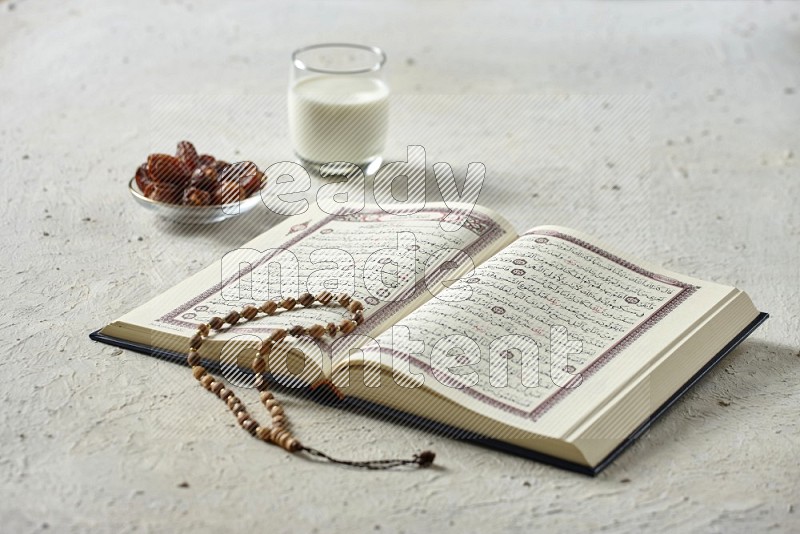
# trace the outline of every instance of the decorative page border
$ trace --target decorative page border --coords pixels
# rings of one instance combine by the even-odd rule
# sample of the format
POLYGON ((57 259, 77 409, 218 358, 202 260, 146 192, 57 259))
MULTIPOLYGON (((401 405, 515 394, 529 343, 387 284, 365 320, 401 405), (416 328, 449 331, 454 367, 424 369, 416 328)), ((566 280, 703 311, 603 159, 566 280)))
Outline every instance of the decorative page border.
MULTIPOLYGON (((287 235, 295 235, 237 273, 208 288, 190 300, 182 303, 155 321, 159 323, 193 329, 197 327, 197 323, 184 320, 181 316, 212 296, 258 267, 267 263, 279 253, 290 248, 313 234, 322 230, 333 221, 347 221, 360 224, 398 220, 398 231, 402 231, 403 215, 389 214, 377 207, 367 208, 356 214, 336 215, 329 215, 309 227, 310 221, 292 226, 287 235)), ((409 302, 427 290, 427 285, 441 281, 450 270, 443 264, 435 272, 420 276, 418 280, 405 291, 397 296, 395 301, 383 302, 378 308, 370 308, 369 303, 365 303, 365 321, 354 330, 354 335, 369 331, 395 314, 409 302)), ((465 246, 462 251, 472 257, 488 245, 504 236, 507 232, 499 223, 486 214, 473 212, 464 220, 464 227, 476 235, 475 239, 465 246)), ((431 208, 408 213, 408 215, 426 214, 431 217, 412 220, 442 222, 451 212, 446 209, 438 209, 431 208)), ((277 327, 271 326, 249 326, 237 324, 236 333, 263 334, 272 333, 277 327)), ((329 349, 329 344, 325 343, 325 349, 329 349)))
MULTIPOLYGON (((556 237, 579 246, 638 274, 659 282, 681 288, 676 293, 644 321, 629 332, 596 358, 579 373, 584 380, 595 374, 604 366, 655 325, 661 321, 700 288, 675 279, 654 273, 589 243, 569 235, 549 230, 535 230, 522 235, 538 235, 556 237)), ((578 388, 568 387, 576 381, 577 377, 568 382, 567 387, 560 387, 531 410, 527 411, 483 394, 479 391, 465 385, 458 380, 449 376, 445 378, 448 385, 457 388, 483 403, 506 412, 535 421, 578 388)), ((430 364, 406 353, 386 348, 380 348, 380 353, 408 361, 433 377, 433 370, 430 364)), ((364 352, 378 352, 378 349, 368 347, 364 352)))

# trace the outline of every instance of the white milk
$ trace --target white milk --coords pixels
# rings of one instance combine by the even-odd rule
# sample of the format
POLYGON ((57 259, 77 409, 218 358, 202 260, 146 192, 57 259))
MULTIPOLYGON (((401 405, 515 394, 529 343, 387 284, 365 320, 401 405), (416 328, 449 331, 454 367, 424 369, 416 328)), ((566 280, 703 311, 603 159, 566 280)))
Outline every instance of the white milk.
POLYGON ((380 80, 346 75, 320 75, 301 79, 289 88, 289 122, 293 145, 298 155, 305 160, 321 163, 339 161, 361 164, 380 156, 383 150, 388 128, 388 86, 380 80))

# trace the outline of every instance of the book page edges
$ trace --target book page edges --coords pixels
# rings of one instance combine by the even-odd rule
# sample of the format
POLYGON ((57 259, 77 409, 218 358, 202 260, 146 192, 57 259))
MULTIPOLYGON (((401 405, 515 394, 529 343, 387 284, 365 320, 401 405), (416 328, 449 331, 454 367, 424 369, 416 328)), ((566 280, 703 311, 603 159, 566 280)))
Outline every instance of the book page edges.
POLYGON ((666 351, 644 372, 615 395, 598 405, 598 409, 593 412, 564 439, 579 448, 591 464, 595 466, 645 421, 684 384, 740 332, 760 314, 748 296, 737 289, 725 305, 716 310, 682 336, 670 350, 666 351))
POLYGON ((352 397, 464 431, 477 437, 482 437, 511 444, 522 448, 582 465, 590 466, 580 449, 575 445, 553 437, 537 434, 509 425, 498 419, 494 419, 468 409, 438 394, 426 387, 409 388, 398 385, 393 378, 392 370, 381 366, 379 384, 372 387, 365 386, 371 379, 365 379, 365 365, 363 361, 353 361, 346 368, 342 367, 334 371, 333 382, 340 386, 344 380, 342 373, 349 372, 348 385, 339 389, 348 397, 352 397))

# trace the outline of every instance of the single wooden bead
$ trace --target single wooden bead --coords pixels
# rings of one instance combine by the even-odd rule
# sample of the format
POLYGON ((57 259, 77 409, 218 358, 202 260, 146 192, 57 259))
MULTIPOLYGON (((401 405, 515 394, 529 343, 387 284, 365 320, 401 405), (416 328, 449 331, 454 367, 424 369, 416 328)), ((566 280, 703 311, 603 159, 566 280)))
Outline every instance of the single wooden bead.
POLYGON ((200 358, 201 360, 199 353, 195 351, 190 351, 188 355, 187 356, 187 363, 191 366, 197 366, 200 362, 200 358))
POLYGON ((273 315, 278 308, 278 304, 273 301, 266 301, 261 305, 259 309, 263 312, 268 315, 273 315))
POLYGON ((263 358, 259 356, 254 359, 252 364, 252 368, 254 372, 259 373, 263 373, 266 369, 266 362, 263 358))
POLYGON ((282 444, 282 448, 288 452, 296 452, 300 447, 298 441, 290 435, 285 438, 282 444))
POLYGON ((282 301, 280 305, 286 310, 290 310, 294 307, 296 303, 295 299, 291 297, 287 297, 282 301))
POLYGON ((202 324, 198 325, 198 332, 205 337, 206 337, 210 334, 209 325, 207 324, 202 324))
POLYGON ((242 423, 242 427, 247 431, 252 434, 255 434, 256 429, 258 425, 254 420, 250 419, 249 419, 242 423))
POLYGON ((316 300, 320 303, 324 305, 328 305, 332 300, 333 296, 330 292, 326 291, 322 291, 316 296, 316 300))
POLYGON ((262 391, 260 394, 260 398, 262 403, 266 403, 269 400, 275 399, 272 393, 268 391, 262 391))
POLYGON ((233 395, 234 395, 232 391, 227 388, 223 388, 219 391, 218 395, 220 399, 227 402, 229 398, 233 395))
POLYGON ((236 402, 233 403, 233 406, 230 406, 231 411, 235 414, 236 414, 244 410, 244 407, 242 403, 237 399, 236 398, 236 402))
POLYGON ((337 300, 341 306, 346 307, 348 306, 351 300, 351 298, 348 294, 344 293, 342 293, 337 296, 337 300))
POLYGON ((297 302, 303 306, 308 307, 313 304, 315 300, 314 296, 309 293, 303 293, 298 297, 297 302))
POLYGON ((258 391, 262 391, 267 389, 268 387, 268 383, 264 377, 263 375, 258 375, 255 380, 254 383, 254 388, 258 391))
POLYGON ((331 337, 335 337, 338 331, 338 328, 336 324, 332 322, 331 322, 327 324, 326 329, 327 334, 331 337))
POLYGON ((271 429, 259 426, 256 430, 256 436, 260 439, 266 441, 270 441, 270 431, 271 429))
POLYGON ((345 319, 345 320, 341 321, 340 326, 339 324, 339 329, 342 333, 346 335, 353 331, 357 325, 355 321, 345 319))
POLYGON ((203 342, 203 338, 200 333, 195 333, 190 339, 189 344, 190 348, 197 349, 201 346, 203 342))
POLYGON ((261 401, 264 403, 266 409, 269 410, 275 406, 279 406, 280 403, 274 398, 270 398, 265 401, 261 401))
POLYGON ((325 327, 319 324, 315 324, 307 328, 307 334, 316 339, 319 339, 323 337, 325 333, 325 327))
POLYGON ((270 440, 275 443, 279 443, 284 436, 288 435, 288 431, 284 429, 280 428, 275 428, 273 427, 270 432, 270 440))
POLYGON ((249 416, 247 412, 242 410, 237 413, 236 412, 236 417, 237 421, 241 426, 245 421, 250 420, 249 416))
POLYGON ((235 325, 239 320, 241 316, 240 316, 239 312, 233 310, 227 314, 224 318, 225 322, 230 324, 231 325, 235 325))
POLYGON ((281 341, 286 337, 287 333, 285 329, 279 329, 274 332, 271 335, 269 339, 272 343, 277 343, 281 341))
POLYGON ((242 309, 242 315, 245 319, 250 320, 254 319, 258 315, 258 310, 255 306, 247 305, 242 309))
POLYGON ((359 325, 363 324, 364 320, 363 310, 357 310, 353 315, 352 320, 353 320, 359 325))
POLYGON ((241 401, 239 401, 239 400, 231 390, 231 395, 226 399, 226 403, 229 409, 233 410, 234 406, 241 401))
POLYGON ((267 340, 262 342, 261 346, 260 346, 258 351, 260 356, 268 356, 271 352, 273 347, 273 343, 269 339, 267 340))
POLYGON ((354 313, 360 310, 363 310, 363 305, 360 301, 354 300, 349 304, 348 309, 350 312, 354 313))
POLYGON ((213 381, 210 385, 210 391, 215 394, 219 395, 219 392, 225 387, 222 383, 217 381, 213 381))
POLYGON ((207 389, 210 389, 212 381, 213 383, 214 381, 214 377, 209 374, 205 374, 200 380, 201 385, 207 389))
POLYGON ((299 337, 305 334, 305 329, 303 326, 299 325, 294 325, 296 326, 292 326, 288 331, 288 334, 293 337, 299 337))
POLYGON ((284 415, 285 412, 281 406, 274 406, 269 410, 272 417, 281 416, 279 415, 284 415))
POLYGON ((280 414, 272 417, 272 422, 273 426, 278 427, 283 427, 287 424, 287 420, 285 416, 285 414, 280 414))
POLYGON ((218 317, 212 317, 209 321, 209 325, 212 329, 216 330, 220 330, 224 325, 224 321, 222 318, 218 317))
POLYGON ((205 376, 207 372, 205 368, 202 366, 196 365, 192 367, 192 372, 195 379, 200 380, 205 376))

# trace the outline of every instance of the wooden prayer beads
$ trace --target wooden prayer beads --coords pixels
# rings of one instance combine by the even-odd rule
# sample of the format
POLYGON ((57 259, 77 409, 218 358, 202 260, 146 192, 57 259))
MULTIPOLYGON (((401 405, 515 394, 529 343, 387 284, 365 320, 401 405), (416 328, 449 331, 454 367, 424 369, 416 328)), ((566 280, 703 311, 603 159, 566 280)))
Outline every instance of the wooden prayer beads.
POLYGON ((328 291, 322 291, 316 297, 308 293, 303 293, 296 299, 288 297, 278 302, 268 301, 257 307, 250 305, 244 307, 241 312, 231 311, 224 318, 212 317, 207 324, 200 324, 195 335, 190 338, 187 362, 191 367, 194 378, 207 390, 219 397, 228 407, 241 427, 250 434, 263 441, 274 444, 289 452, 303 451, 311 455, 335 463, 369 469, 384 469, 413 464, 423 467, 432 465, 435 455, 429 451, 424 451, 411 459, 395 460, 360 461, 355 462, 335 459, 322 452, 303 445, 292 434, 288 427, 288 420, 281 404, 268 389, 268 384, 264 374, 267 369, 266 357, 288 336, 294 337, 309 336, 318 340, 327 335, 334 339, 339 333, 347 335, 364 322, 363 304, 344 292, 335 297, 328 291), (306 327, 296 325, 288 329, 278 328, 259 347, 252 363, 252 369, 256 375, 254 385, 259 392, 262 404, 271 417, 272 427, 262 426, 247 411, 241 400, 203 367, 199 351, 204 341, 215 331, 221 331, 227 323, 231 328, 242 319, 253 322, 260 312, 271 317, 280 307, 289 312, 297 305, 310 308, 316 302, 324 306, 336 303, 351 312, 351 319, 344 319, 340 323, 316 324, 306 327))
POLYGON ((333 300, 333 296, 330 292, 324 291, 315 297, 309 293, 304 293, 296 299, 289 297, 285 298, 279 303, 268 301, 257 307, 250 305, 244 307, 241 312, 231 311, 224 318, 212 317, 207 324, 199 324, 197 332, 190 340, 187 361, 193 370, 193 374, 203 387, 220 397, 228 405, 237 421, 245 430, 265 441, 273 443, 290 452, 296 452, 301 446, 300 442, 294 438, 287 428, 287 421, 283 407, 267 389, 267 381, 262 377, 267 368, 265 357, 269 355, 277 344, 281 343, 287 336, 296 337, 307 335, 319 340, 326 334, 334 338, 338 333, 347 334, 353 331, 357 325, 363 323, 363 305, 346 294, 339 295, 337 302, 353 314, 353 320, 343 320, 338 326, 331 323, 327 325, 317 324, 307 327, 297 325, 288 329, 277 329, 261 344, 251 366, 257 376, 255 385, 261 392, 261 402, 272 417, 272 427, 263 427, 247 412, 242 403, 231 390, 226 388, 201 366, 199 350, 205 339, 211 335, 211 331, 220 331, 227 325, 233 326, 242 319, 252 321, 261 313, 272 316, 279 307, 288 311, 297 306, 310 307, 316 302, 328 306, 333 300))

